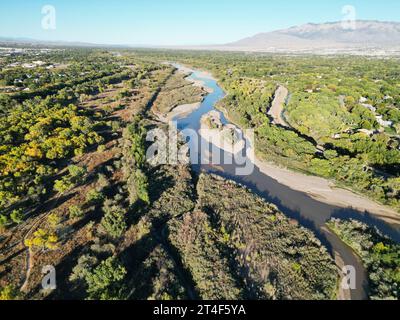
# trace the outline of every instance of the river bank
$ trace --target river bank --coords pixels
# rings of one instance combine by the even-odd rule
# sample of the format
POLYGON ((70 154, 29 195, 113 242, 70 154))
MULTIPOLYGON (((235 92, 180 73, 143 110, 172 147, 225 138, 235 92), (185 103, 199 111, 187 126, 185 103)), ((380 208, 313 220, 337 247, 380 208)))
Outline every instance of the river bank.
MULTIPOLYGON (((257 168, 259 168, 261 172, 282 184, 294 190, 305 193, 316 200, 327 204, 345 208, 350 208, 373 215, 400 230, 400 213, 388 207, 378 203, 363 196, 346 189, 335 186, 334 182, 320 177, 307 175, 284 168, 277 165, 263 160, 256 156, 252 160, 257 168)), ((166 120, 170 120, 174 118, 182 118, 199 107, 199 104, 195 107, 188 105, 184 105, 176 108, 167 116, 166 120)), ((179 70, 185 74, 194 73, 195 71, 187 67, 183 67, 179 70)), ((216 81, 210 74, 202 71, 196 73, 197 77, 200 75, 205 75, 209 79, 216 81)), ((201 129, 208 129, 205 122, 202 120, 201 129)), ((210 141, 211 136, 202 137, 210 141)), ((256 155, 256 149, 252 152, 256 155)), ((203 82, 202 86, 207 85, 203 82)), ((227 146, 230 144, 224 144, 227 146)))
POLYGON ((180 105, 174 108, 169 112, 166 114, 162 114, 157 112, 153 112, 161 122, 168 123, 177 117, 182 117, 187 115, 199 108, 201 106, 201 102, 196 103, 180 105))
MULTIPOLYGON (((203 79, 214 80, 214 79, 211 74, 211 73, 204 71, 198 71, 196 72, 197 76, 197 79, 193 79, 188 80, 191 81, 193 85, 201 88, 210 94, 211 93, 213 93, 213 89, 210 87, 206 85, 205 81, 199 79, 201 78, 203 79)), ((188 77, 193 74, 196 71, 194 70, 184 66, 173 64, 172 65, 177 68, 178 68, 180 72, 184 74, 188 77)))
MULTIPOLYGON (((236 172, 238 165, 232 164, 224 164, 212 165, 208 164, 194 165, 195 170, 213 173, 234 181, 247 187, 270 203, 274 204, 288 217, 298 222, 303 226, 314 231, 320 240, 329 248, 341 276, 341 282, 347 274, 342 269, 346 266, 353 266, 356 277, 356 289, 346 289, 338 284, 337 298, 345 300, 360 300, 367 299, 368 276, 362 262, 355 252, 350 248, 336 235, 329 230, 326 224, 331 218, 358 219, 367 224, 378 228, 396 241, 400 241, 399 224, 400 215, 391 209, 376 203, 362 196, 345 189, 336 187, 333 182, 325 179, 296 172, 262 160, 252 152, 246 156, 254 165, 254 170, 247 176, 238 176, 236 172)), ((230 142, 235 135, 228 132, 241 131, 238 127, 232 124, 223 112, 216 110, 215 105, 226 95, 218 85, 215 79, 205 78, 199 78, 199 71, 184 67, 186 75, 191 69, 192 73, 187 80, 201 80, 207 86, 213 89, 213 93, 207 95, 198 109, 191 113, 173 114, 179 131, 189 128, 199 132, 203 140, 214 145, 225 155, 237 150, 227 143, 223 143, 223 139, 228 137, 230 142), (218 130, 205 135, 202 129, 207 129, 211 127, 218 130), (211 121, 206 117, 211 114, 211 121), (218 135, 224 136, 218 140, 218 135)), ((208 157, 207 153, 200 152, 202 157, 208 157)), ((181 65, 174 66, 181 70, 181 65)), ((252 144, 250 151, 255 151, 252 144)))

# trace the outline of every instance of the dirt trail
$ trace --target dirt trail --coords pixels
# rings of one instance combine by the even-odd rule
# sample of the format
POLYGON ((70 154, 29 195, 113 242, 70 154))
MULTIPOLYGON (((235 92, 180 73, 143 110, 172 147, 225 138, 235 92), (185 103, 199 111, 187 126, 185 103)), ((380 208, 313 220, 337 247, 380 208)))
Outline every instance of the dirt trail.
POLYGON ((274 95, 274 99, 272 103, 271 107, 268 112, 268 114, 273 120, 273 124, 278 125, 285 127, 290 128, 290 126, 285 120, 283 116, 283 112, 285 103, 289 93, 287 88, 283 87, 284 86, 279 86, 276 91, 274 95))
MULTIPOLYGON (((37 218, 37 219, 31 226, 24 236, 22 242, 25 243, 25 242, 39 227, 49 216, 52 212, 52 211, 57 205, 62 195, 59 195, 55 200, 54 204, 48 212, 38 217, 37 218)), ((21 292, 27 292, 28 284, 29 286, 29 281, 33 264, 33 253, 31 247, 27 247, 26 268, 25 275, 25 279, 23 284, 21 287, 21 292)))

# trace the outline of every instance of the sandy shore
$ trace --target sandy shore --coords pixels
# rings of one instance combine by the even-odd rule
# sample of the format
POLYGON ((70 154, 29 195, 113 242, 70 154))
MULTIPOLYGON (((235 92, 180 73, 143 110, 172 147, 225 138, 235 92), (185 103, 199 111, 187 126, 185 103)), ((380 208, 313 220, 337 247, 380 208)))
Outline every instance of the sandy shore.
POLYGON ((191 79, 187 79, 187 80, 192 82, 193 84, 194 85, 199 87, 208 93, 213 93, 213 89, 210 88, 206 86, 205 82, 204 82, 200 80, 191 79))
POLYGON ((201 106, 201 102, 196 103, 180 105, 174 108, 168 113, 167 114, 155 113, 158 118, 161 122, 168 123, 178 116, 183 117, 189 114, 197 109, 201 106))
POLYGON ((361 211, 365 211, 376 216, 390 224, 395 225, 400 230, 400 214, 394 210, 388 207, 375 202, 374 201, 348 190, 336 187, 333 182, 316 176, 310 176, 300 173, 292 171, 288 169, 279 167, 274 164, 259 160, 256 156, 254 163, 260 170, 260 171, 274 179, 280 183, 289 187, 294 190, 304 192, 316 200, 332 205, 345 208, 352 208, 361 211))
POLYGON ((290 128, 290 126, 285 120, 282 115, 284 109, 284 105, 287 98, 289 94, 288 89, 282 86, 279 86, 275 93, 275 97, 273 101, 270 109, 268 113, 274 120, 273 123, 277 125, 281 125, 281 126, 290 128))
MULTIPOLYGON (((195 73, 198 76, 205 79, 209 79, 214 80, 214 79, 211 74, 211 73, 204 71, 197 71, 185 66, 180 66, 179 71, 180 72, 188 75, 188 78, 191 74, 195 73)), ((205 90, 206 92, 211 93, 213 92, 213 89, 207 86, 204 81, 193 79, 186 79, 189 81, 193 83, 193 85, 197 86, 205 90)))
POLYGON ((192 69, 188 67, 181 65, 180 65, 181 67, 179 69, 180 72, 188 74, 196 73, 198 76, 206 79, 215 80, 211 73, 207 71, 195 70, 192 69))

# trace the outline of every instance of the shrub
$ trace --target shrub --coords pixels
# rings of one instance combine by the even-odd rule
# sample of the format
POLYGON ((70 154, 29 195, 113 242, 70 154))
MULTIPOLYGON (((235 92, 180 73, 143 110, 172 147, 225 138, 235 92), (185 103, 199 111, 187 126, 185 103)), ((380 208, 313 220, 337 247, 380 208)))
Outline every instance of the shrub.
POLYGON ((96 205, 101 203, 104 199, 104 197, 102 193, 98 191, 93 189, 94 190, 91 190, 87 193, 86 198, 87 203, 88 203, 92 205, 96 205))
POLYGON ((104 145, 99 145, 97 149, 97 152, 104 152, 106 150, 106 146, 104 145))
POLYGON ((77 265, 74 267, 70 276, 69 279, 72 282, 80 280, 85 280, 85 279, 90 273, 92 269, 97 263, 97 258, 94 257, 90 255, 84 255, 80 257, 79 257, 77 265))
POLYGON ((54 186, 54 190, 62 194, 70 190, 74 187, 74 184, 67 179, 64 179, 64 178, 60 180, 56 180, 54 186))
POLYGON ((113 132, 118 132, 121 128, 120 122, 116 121, 112 121, 111 124, 111 128, 113 132))
POLYGON ((117 238, 121 237, 126 230, 127 229, 127 225, 126 221, 125 212, 123 208, 117 205, 114 205, 112 201, 108 200, 105 204, 103 208, 104 216, 101 221, 101 225, 107 233, 107 234, 113 238, 117 238))
POLYGON ((124 279, 127 272, 124 266, 115 259, 111 257, 103 261, 90 273, 86 277, 86 282, 88 287, 87 291, 90 299, 98 299, 102 300, 117 299, 121 299, 121 281, 124 279))
POLYGON ((13 211, 10 215, 11 220, 15 223, 18 224, 22 223, 24 216, 22 210, 13 210, 13 211))
POLYGON ((0 214, 0 228, 5 228, 9 223, 9 219, 6 215, 0 214))
POLYGON ((2 288, 0 288, 0 301, 18 300, 18 292, 13 286, 9 285, 2 288))
POLYGON ((107 178, 104 174, 98 174, 97 184, 100 189, 103 189, 109 186, 110 184, 107 178))
POLYGON ((84 214, 83 210, 79 207, 74 205, 69 208, 69 216, 71 219, 80 218, 84 216, 84 214))

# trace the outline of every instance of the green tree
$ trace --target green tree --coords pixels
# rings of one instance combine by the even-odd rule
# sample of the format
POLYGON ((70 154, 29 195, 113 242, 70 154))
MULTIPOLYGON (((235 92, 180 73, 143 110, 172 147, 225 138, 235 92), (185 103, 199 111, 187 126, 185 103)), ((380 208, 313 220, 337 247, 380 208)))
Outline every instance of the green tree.
POLYGON ((4 229, 9 223, 9 219, 8 216, 4 215, 5 214, 0 214, 0 229, 4 229))
POLYGON ((94 189, 93 189, 89 191, 86 196, 86 202, 91 205, 97 205, 103 202, 104 198, 104 195, 100 192, 94 189))
POLYGON ((104 215, 101 221, 101 225, 107 233, 109 235, 113 238, 117 238, 121 237, 126 230, 127 229, 126 216, 125 210, 121 207, 117 205, 113 204, 112 200, 106 200, 103 209, 104 215))
POLYGON ((87 173, 87 169, 85 167, 81 167, 74 165, 72 165, 68 167, 68 175, 64 177, 60 180, 56 180, 54 185, 54 189, 61 194, 71 190, 72 189, 79 184, 81 184, 84 180, 87 173))
POLYGON ((64 178, 60 180, 56 180, 54 184, 54 190, 62 194, 70 190, 74 187, 74 185, 68 178, 64 178))
POLYGON ((70 179, 74 181, 82 181, 83 177, 87 174, 87 170, 85 167, 75 166, 77 165, 72 165, 68 167, 69 175, 70 179))
POLYGON ((111 257, 101 262, 91 273, 86 276, 86 282, 88 287, 87 291, 90 299, 98 299, 102 300, 115 299, 122 299, 122 286, 121 282, 125 277, 127 272, 124 266, 114 258, 111 257))
POLYGON ((18 209, 20 210, 13 210, 11 214, 10 215, 11 220, 15 223, 18 224, 22 223, 24 216, 22 210, 18 209))
POLYGON ((135 173, 135 178, 137 194, 138 198, 149 205, 150 201, 148 190, 149 185, 147 176, 144 174, 142 170, 138 169, 135 173))
POLYGON ((69 207, 69 216, 71 219, 80 218, 84 216, 84 212, 83 212, 82 208, 74 205, 69 207))
POLYGON ((336 158, 338 155, 337 151, 335 150, 326 150, 324 153, 324 157, 329 160, 332 159, 336 158))

